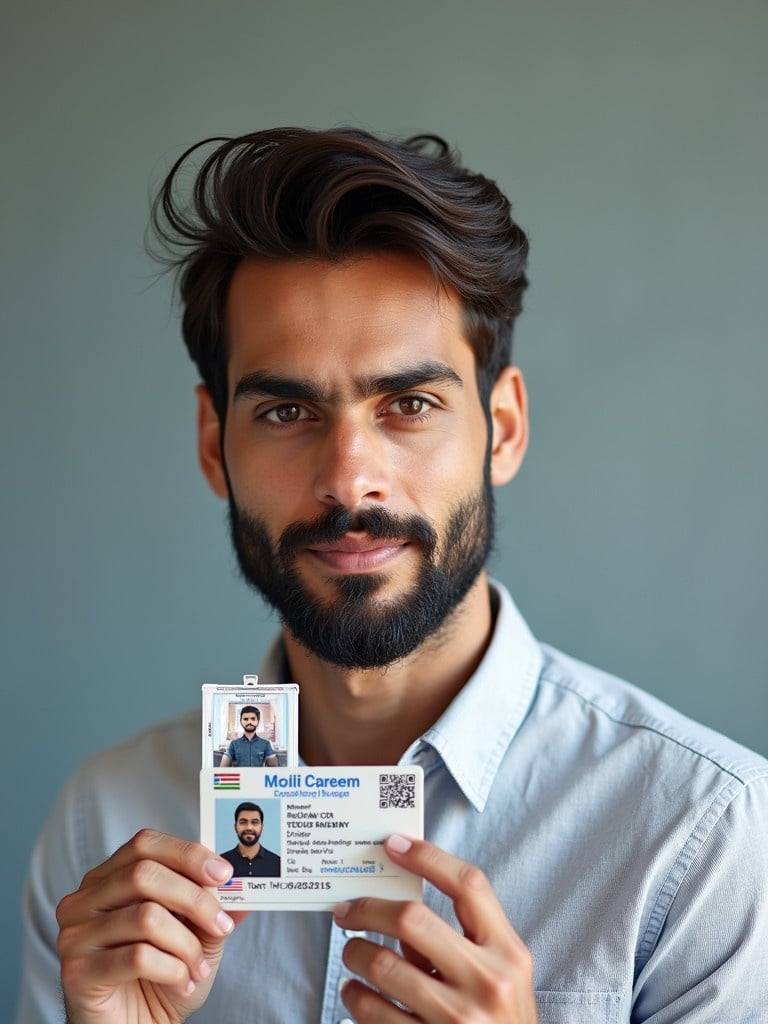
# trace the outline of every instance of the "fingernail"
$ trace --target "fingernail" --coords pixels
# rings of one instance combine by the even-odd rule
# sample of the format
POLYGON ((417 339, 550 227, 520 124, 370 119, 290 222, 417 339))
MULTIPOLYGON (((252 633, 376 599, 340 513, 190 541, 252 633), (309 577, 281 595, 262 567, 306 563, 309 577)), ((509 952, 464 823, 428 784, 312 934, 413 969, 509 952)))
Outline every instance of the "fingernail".
POLYGON ((187 985, 185 989, 185 995, 190 996, 195 990, 196 986, 194 981, 190 980, 187 985))
POLYGON ((410 850, 413 844, 411 840, 399 834, 394 834, 389 836, 386 843, 387 847, 397 853, 405 853, 410 850))
POLYGON ((205 863, 204 867, 208 875, 217 882, 223 882, 230 876, 231 870, 231 866, 227 861, 217 858, 209 858, 205 863))
POLYGON ((333 914, 336 920, 342 919, 346 916, 350 909, 351 903, 347 901, 344 901, 335 906, 333 914))
POLYGON ((216 923, 220 931, 224 934, 229 934, 234 927, 234 921, 223 911, 219 911, 216 919, 216 923))
POLYGON ((202 959, 199 964, 198 969, 200 974, 203 979, 209 976, 211 972, 210 966, 206 960, 202 959))

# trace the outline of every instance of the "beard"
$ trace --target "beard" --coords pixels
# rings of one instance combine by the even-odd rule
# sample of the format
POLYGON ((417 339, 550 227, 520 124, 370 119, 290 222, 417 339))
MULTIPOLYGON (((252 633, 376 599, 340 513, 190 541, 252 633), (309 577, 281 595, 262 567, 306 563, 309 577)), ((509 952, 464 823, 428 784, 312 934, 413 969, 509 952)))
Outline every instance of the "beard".
POLYGON ((262 519, 236 506, 230 490, 229 508, 231 537, 243 578, 278 612, 285 627, 302 646, 321 659, 347 669, 380 669, 403 659, 440 630, 469 591, 487 562, 493 542, 494 512, 492 487, 486 471, 481 489, 458 502, 450 512, 442 542, 431 524, 420 515, 399 516, 378 505, 354 514, 339 506, 311 521, 291 524, 274 544, 262 519), (387 574, 328 575, 338 592, 338 599, 323 603, 302 583, 296 565, 296 552, 310 545, 337 541, 350 531, 363 531, 373 538, 405 541, 421 548, 421 563, 416 582, 405 594, 395 598, 377 599, 376 592, 387 582, 387 574))
POLYGON ((259 836, 254 833, 248 833, 246 834, 238 834, 239 841, 243 846, 250 847, 255 846, 259 840, 259 836))

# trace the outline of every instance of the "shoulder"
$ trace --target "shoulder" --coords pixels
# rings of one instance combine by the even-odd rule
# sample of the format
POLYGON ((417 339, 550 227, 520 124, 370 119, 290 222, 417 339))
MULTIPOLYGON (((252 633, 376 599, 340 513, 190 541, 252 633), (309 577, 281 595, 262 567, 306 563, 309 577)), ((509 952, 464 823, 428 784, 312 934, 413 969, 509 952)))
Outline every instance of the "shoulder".
POLYGON ((151 726, 131 738, 91 756, 64 787, 55 803, 36 845, 30 871, 31 891, 45 891, 53 906, 66 893, 76 888, 85 872, 111 855, 142 828, 150 828, 196 841, 199 834, 200 713, 196 711, 151 726))
POLYGON ((647 776, 668 772, 679 777, 703 774, 713 783, 747 785, 768 778, 768 761, 758 754, 691 719, 649 693, 609 673, 600 670, 539 641, 533 636, 505 587, 492 580, 492 591, 499 606, 497 629, 478 676, 486 685, 481 695, 485 704, 493 707, 495 716, 506 721, 507 729, 521 740, 523 733, 533 738, 529 750, 533 757, 549 740, 548 755, 556 764, 588 770, 592 757, 597 758, 597 771, 604 767, 607 751, 617 751, 613 764, 644 772, 647 776), (497 697, 501 679, 505 681, 502 698, 497 697))
POLYGON ((560 855, 561 871, 577 870, 578 861, 588 865, 589 878, 601 880, 593 891, 600 910, 599 929, 610 919, 612 893, 624 929, 629 918, 636 968, 647 982, 640 998, 655 1006, 677 1006, 676 1000, 697 998, 716 974, 723 989, 722 1006, 739 1007, 732 1019, 747 1019, 738 1012, 755 1004, 754 958, 768 941, 768 761, 758 754, 691 719, 641 689, 542 644, 543 661, 532 706, 510 751, 515 778, 537 815, 536 827, 550 836, 567 829, 568 840, 560 855), (715 928, 720 941, 710 941, 715 928))
POLYGON ((76 777, 90 778, 123 774, 128 766, 134 781, 138 773, 155 773, 165 771, 172 775, 177 774, 179 770, 199 770, 201 753, 201 714, 199 710, 191 710, 180 715, 151 724, 132 736, 89 757, 80 768, 76 777))
POLYGON ((680 771, 687 764, 743 785, 759 780, 768 780, 768 762, 765 758, 723 735, 689 718, 654 696, 613 675, 599 670, 546 645, 542 645, 544 660, 540 678, 538 700, 548 707, 566 709, 569 716, 582 726, 597 730, 606 743, 626 743, 637 737, 638 745, 658 751, 659 756, 675 760, 680 771))
POLYGON ((83 769, 97 765, 101 767, 104 761, 130 762, 133 766, 139 757, 146 756, 151 759, 152 768, 171 766, 181 763, 199 768, 201 752, 201 713, 199 709, 190 709, 182 714, 150 724, 132 736, 96 754, 84 764, 83 769))
POLYGON ((87 759, 65 787, 59 803, 78 825, 78 843, 89 866, 98 862, 142 828, 149 827, 186 838, 197 839, 199 829, 199 777, 201 750, 201 713, 196 710, 152 725, 130 738, 87 759))

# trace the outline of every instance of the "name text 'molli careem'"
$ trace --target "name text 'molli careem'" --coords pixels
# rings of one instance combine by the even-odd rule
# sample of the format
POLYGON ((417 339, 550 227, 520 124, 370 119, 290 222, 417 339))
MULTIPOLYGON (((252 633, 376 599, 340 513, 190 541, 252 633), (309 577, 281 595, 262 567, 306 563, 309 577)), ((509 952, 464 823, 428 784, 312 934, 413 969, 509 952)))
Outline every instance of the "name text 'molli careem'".
POLYGON ((289 789, 305 787, 311 788, 332 789, 340 788, 345 789, 360 788, 360 777, 319 776, 309 772, 308 773, 274 774, 265 774, 264 779, 264 784, 267 789, 289 789))

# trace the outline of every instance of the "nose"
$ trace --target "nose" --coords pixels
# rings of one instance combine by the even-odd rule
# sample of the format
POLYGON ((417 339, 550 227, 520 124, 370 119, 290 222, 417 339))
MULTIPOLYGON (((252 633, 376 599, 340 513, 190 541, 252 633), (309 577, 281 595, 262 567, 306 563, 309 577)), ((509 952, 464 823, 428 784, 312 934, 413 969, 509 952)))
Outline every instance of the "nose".
POLYGON ((329 424, 322 441, 315 473, 315 496, 324 504, 331 506, 342 506, 351 510, 367 504, 379 504, 387 500, 391 493, 391 471, 385 438, 373 426, 351 418, 347 418, 329 424))

